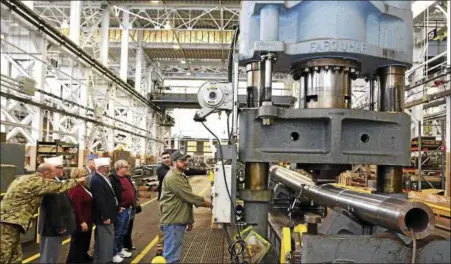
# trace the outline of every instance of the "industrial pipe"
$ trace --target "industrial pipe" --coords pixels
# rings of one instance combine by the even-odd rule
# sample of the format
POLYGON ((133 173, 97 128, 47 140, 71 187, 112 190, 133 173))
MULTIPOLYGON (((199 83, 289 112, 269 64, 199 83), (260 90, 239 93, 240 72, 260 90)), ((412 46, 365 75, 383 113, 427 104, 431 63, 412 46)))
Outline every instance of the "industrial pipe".
POLYGON ((412 202, 381 195, 361 193, 341 188, 328 184, 317 186, 308 183, 305 179, 307 172, 302 175, 279 166, 271 166, 270 173, 273 179, 284 184, 293 191, 302 191, 302 196, 310 199, 318 203, 331 208, 335 207, 339 207, 349 211, 361 219, 375 225, 399 232, 410 237, 412 229, 417 239, 421 239, 426 237, 431 234, 435 224, 435 218, 433 212, 426 204, 418 202, 412 202))

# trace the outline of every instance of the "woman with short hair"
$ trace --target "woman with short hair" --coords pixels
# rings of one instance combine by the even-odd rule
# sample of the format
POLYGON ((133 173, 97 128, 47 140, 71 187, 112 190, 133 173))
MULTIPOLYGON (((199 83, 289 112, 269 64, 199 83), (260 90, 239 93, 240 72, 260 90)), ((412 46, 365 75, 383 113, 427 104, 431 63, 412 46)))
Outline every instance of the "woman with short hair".
MULTIPOLYGON (((90 246, 93 225, 92 214, 92 194, 84 185, 78 185, 74 188, 69 190, 68 193, 72 201, 76 218, 76 230, 72 233, 70 247, 67 259, 67 263, 85 263, 92 262, 93 258, 88 253, 90 246)), ((70 173, 71 178, 76 178, 85 177, 88 173, 86 169, 73 168, 70 173)))

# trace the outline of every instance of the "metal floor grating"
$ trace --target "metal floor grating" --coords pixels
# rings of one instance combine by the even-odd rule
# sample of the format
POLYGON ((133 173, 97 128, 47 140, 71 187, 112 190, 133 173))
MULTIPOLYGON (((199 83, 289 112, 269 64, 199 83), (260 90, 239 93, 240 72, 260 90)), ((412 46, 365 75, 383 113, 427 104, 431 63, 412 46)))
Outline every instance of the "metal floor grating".
POLYGON ((226 242, 226 238, 222 229, 201 228, 197 228, 185 233, 184 241, 182 249, 181 258, 181 263, 223 263, 224 257, 224 250, 226 242))

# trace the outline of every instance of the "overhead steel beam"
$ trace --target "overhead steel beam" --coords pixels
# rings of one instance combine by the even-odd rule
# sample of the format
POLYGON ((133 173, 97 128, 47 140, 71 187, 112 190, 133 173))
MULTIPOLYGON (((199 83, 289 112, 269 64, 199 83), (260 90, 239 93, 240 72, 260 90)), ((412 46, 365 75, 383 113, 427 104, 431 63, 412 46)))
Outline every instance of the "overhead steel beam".
POLYGON ((111 128, 115 130, 124 132, 136 136, 145 138, 156 142, 163 143, 163 141, 156 139, 152 137, 142 135, 129 130, 114 126, 107 124, 92 118, 80 116, 79 115, 55 108, 53 106, 49 106, 45 104, 28 99, 24 98, 11 94, 0 91, 0 96, 20 102, 27 104, 36 106, 40 108, 40 109, 44 109, 53 112, 58 113, 88 122, 89 122, 106 127, 111 128))
MULTIPOLYGON (((229 3, 223 0, 220 6, 217 1, 209 3, 203 3, 201 5, 194 3, 188 3, 191 1, 177 1, 171 0, 166 2, 165 0, 164 7, 162 3, 150 3, 150 1, 127 1, 126 3, 131 6, 135 9, 143 9, 164 10, 164 8, 175 8, 178 10, 208 10, 214 7, 224 7, 229 9, 233 11, 240 11, 240 3, 229 3)), ((59 8, 69 8, 70 1, 52 1, 51 3, 52 7, 59 8)), ((34 8, 48 8, 51 1, 34 1, 34 8)), ((103 1, 93 1, 91 5, 94 8, 100 7, 103 1)), ((112 4, 123 5, 125 1, 111 1, 112 4)))
POLYGON ((410 102, 406 102, 405 104, 405 108, 408 108, 425 103, 426 103, 439 99, 444 98, 448 96, 451 96, 451 89, 449 89, 444 91, 429 95, 429 99, 426 101, 423 99, 414 100, 410 102))
POLYGON ((47 36, 65 48, 70 52, 75 55, 88 65, 92 67, 103 75, 112 82, 116 84, 138 100, 161 113, 161 109, 136 91, 135 91, 133 87, 121 79, 109 69, 102 64, 64 35, 40 17, 35 12, 19 1, 13 0, 1 0, 2 5, 3 4, 13 12, 17 14, 31 24, 36 27, 47 36))
POLYGON ((423 79, 420 81, 414 84, 408 85, 405 87, 405 91, 408 91, 415 88, 420 86, 437 79, 442 77, 447 76, 451 74, 451 68, 448 68, 447 70, 440 74, 435 75, 427 77, 428 78, 423 79))
POLYGON ((441 100, 437 100, 430 103, 425 104, 423 107, 424 110, 434 107, 440 106, 446 104, 446 99, 439 99, 441 100))

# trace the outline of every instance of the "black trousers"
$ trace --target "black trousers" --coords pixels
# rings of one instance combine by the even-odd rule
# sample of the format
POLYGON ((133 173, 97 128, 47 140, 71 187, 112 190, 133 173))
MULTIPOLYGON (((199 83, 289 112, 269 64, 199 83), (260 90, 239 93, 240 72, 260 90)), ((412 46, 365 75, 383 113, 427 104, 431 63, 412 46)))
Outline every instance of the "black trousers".
POLYGON ((124 248, 126 248, 130 250, 133 246, 132 239, 132 231, 133 227, 134 217, 132 218, 130 218, 129 225, 127 231, 128 232, 124 235, 123 240, 124 243, 123 244, 124 248))
POLYGON ((67 263, 86 263, 91 261, 91 257, 88 255, 88 251, 89 251, 92 232, 92 227, 90 227, 87 232, 82 232, 80 228, 78 228, 72 233, 69 252, 67 258, 67 263))

